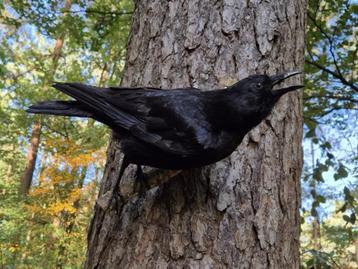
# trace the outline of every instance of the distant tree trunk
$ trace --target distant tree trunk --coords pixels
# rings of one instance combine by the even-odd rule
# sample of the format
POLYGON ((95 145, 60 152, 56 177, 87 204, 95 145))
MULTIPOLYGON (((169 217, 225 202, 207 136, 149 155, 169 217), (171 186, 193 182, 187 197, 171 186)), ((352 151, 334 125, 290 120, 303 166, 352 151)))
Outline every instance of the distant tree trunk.
MULTIPOLYGON (((36 120, 33 125, 28 153, 26 160, 25 171, 24 169, 23 175, 21 179, 19 190, 19 195, 26 195, 29 191, 32 183, 34 168, 35 170, 36 161, 41 138, 41 130, 42 126, 40 121, 36 120)), ((49 77, 47 79, 48 81, 52 81, 56 71, 60 57, 62 49, 64 43, 65 35, 63 32, 56 41, 56 43, 52 55, 52 67, 50 71, 49 77)), ((70 9, 72 4, 72 0, 65 0, 65 7, 64 5, 65 14, 66 16, 66 11, 70 9)), ((45 87, 47 87, 47 82, 45 82, 45 87)))
MULTIPOLYGON (((236 151, 228 158, 212 166, 183 172, 165 183, 148 191, 144 198, 135 197, 127 201, 119 200, 119 213, 112 207, 105 211, 97 204, 89 232, 86 268, 291 268, 299 268, 299 237, 300 177, 302 161, 301 139, 302 135, 302 105, 300 93, 292 93, 282 98, 270 117, 248 135, 236 151)), ((124 86, 146 85, 167 88, 193 86, 205 89, 216 89, 255 73, 275 74, 283 70, 303 70, 305 16, 306 4, 304 0, 254 1, 235 0, 180 0, 174 1, 152 0, 148 1, 136 1, 137 6, 134 13, 123 82, 124 86)), ((100 200, 110 188, 118 175, 121 157, 118 140, 113 136, 108 151, 107 162, 99 195, 100 200)), ((130 170, 124 180, 134 177, 130 170)))
POLYGON ((30 140, 30 143, 28 151, 26 160, 25 169, 22 177, 21 180, 19 192, 22 196, 23 195, 27 194, 30 188, 32 182, 33 174, 35 168, 38 150, 38 149, 40 142, 41 129, 41 125, 40 121, 36 120, 33 125, 32 128, 32 132, 30 140))
POLYGON ((313 219, 312 224, 312 234, 313 248, 318 251, 321 250, 322 246, 321 245, 321 237, 320 222, 318 217, 316 215, 313 219))

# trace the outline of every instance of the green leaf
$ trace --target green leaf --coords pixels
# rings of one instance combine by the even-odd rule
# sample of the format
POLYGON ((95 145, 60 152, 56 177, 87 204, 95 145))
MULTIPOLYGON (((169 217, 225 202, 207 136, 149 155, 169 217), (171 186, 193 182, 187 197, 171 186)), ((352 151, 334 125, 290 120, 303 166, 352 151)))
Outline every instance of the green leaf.
POLYGON ((344 165, 341 163, 340 162, 339 167, 337 171, 334 175, 334 179, 337 180, 342 179, 340 178, 344 178, 348 176, 348 174, 347 170, 346 170, 344 165))
POLYGON ((343 219, 347 222, 351 222, 351 220, 350 216, 346 215, 343 215, 343 219))
POLYGON ((326 198, 324 196, 320 195, 318 195, 316 199, 319 203, 325 203, 326 202, 326 198))
POLYGON ((316 190, 314 189, 312 189, 311 192, 312 197, 315 198, 317 195, 316 190))
POLYGON ((312 129, 311 129, 305 134, 305 138, 311 138, 316 136, 315 132, 315 128, 312 129))
POLYGON ((314 170, 313 173, 313 178, 317 181, 324 182, 322 175, 322 173, 328 171, 329 168, 328 165, 320 163, 318 163, 318 164, 314 170))
POLYGON ((330 143, 326 141, 326 142, 323 143, 320 147, 324 149, 331 149, 332 147, 330 143))
POLYGON ((345 186, 343 191, 344 191, 345 196, 350 196, 350 190, 346 187, 345 186))
POLYGON ((314 261, 316 261, 312 258, 310 259, 306 262, 307 269, 308 268, 312 268, 313 264, 314 266, 314 261))
POLYGON ((355 199, 354 198, 350 190, 346 187, 344 187, 344 192, 345 198, 344 198, 346 202, 348 205, 352 205, 353 204, 355 199))
POLYGON ((318 216, 318 212, 317 212, 316 208, 312 208, 311 211, 311 216, 315 217, 318 216))
POLYGON ((342 204, 344 205, 336 212, 345 212, 347 209, 347 203, 342 204))

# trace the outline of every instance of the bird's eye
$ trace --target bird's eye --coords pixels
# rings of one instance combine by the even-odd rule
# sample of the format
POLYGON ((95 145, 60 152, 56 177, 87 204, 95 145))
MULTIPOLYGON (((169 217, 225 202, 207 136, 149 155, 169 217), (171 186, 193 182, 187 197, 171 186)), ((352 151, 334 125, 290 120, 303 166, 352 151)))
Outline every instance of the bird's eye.
POLYGON ((254 86, 258 89, 260 89, 264 86, 260 83, 258 83, 254 86))

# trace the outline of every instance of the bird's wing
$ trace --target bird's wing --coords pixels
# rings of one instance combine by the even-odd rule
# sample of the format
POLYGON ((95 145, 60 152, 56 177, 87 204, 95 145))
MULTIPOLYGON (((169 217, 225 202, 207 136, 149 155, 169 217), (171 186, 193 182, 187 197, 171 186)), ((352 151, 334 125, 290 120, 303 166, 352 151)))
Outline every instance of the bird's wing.
POLYGON ((156 146, 169 153, 185 156, 196 154, 210 147, 215 139, 212 127, 205 117, 205 103, 203 99, 204 94, 200 90, 191 88, 171 90, 160 90, 151 88, 139 89, 126 90, 120 89, 111 89, 111 91, 107 96, 112 96, 108 100, 110 103, 136 118, 137 122, 130 126, 129 130, 135 137, 152 145, 156 146))
POLYGON ((199 90, 194 88, 170 90, 164 90, 152 88, 113 88, 101 89, 80 84, 68 83, 63 84, 57 84, 54 86, 77 100, 90 106, 95 118, 98 113, 106 117, 111 119, 111 128, 116 127, 127 130, 138 139, 157 147, 168 153, 186 156, 198 153, 206 149, 210 148, 216 138, 210 124, 205 116, 205 103, 203 99, 204 94, 199 90))

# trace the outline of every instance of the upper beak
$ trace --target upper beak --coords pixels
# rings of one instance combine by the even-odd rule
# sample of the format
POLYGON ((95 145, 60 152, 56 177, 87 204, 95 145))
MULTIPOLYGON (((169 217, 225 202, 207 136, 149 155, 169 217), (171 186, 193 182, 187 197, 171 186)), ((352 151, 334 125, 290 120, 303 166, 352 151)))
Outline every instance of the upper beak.
MULTIPOLYGON (((272 87, 273 86, 282 82, 288 78, 296 75, 301 74, 301 72, 295 71, 291 72, 285 72, 285 73, 273 76, 270 77, 272 83, 272 87)), ((279 97, 288 92, 296 90, 304 87, 304 85, 296 85, 285 88, 283 88, 276 90, 272 91, 275 96, 279 97)))
POLYGON ((300 74, 301 74, 301 72, 295 71, 291 72, 288 72, 281 74, 273 76, 270 77, 271 81, 272 81, 272 85, 275 85, 285 80, 290 77, 300 74))

